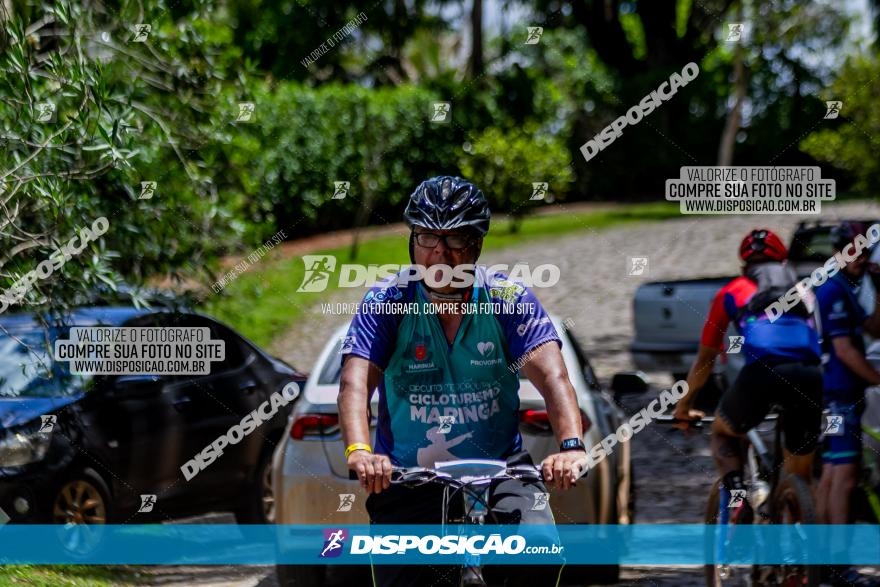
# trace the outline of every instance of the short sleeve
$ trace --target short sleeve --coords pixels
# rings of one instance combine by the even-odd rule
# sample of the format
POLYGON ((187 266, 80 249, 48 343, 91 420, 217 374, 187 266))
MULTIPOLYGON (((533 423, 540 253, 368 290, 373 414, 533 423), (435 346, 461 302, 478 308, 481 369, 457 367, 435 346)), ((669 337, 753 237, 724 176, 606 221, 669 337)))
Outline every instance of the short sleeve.
POLYGON ((403 288, 376 286, 368 292, 360 304, 344 339, 340 352, 344 361, 346 356, 353 355, 365 358, 384 370, 387 366, 395 346, 400 316, 399 312, 383 311, 383 306, 403 302, 403 288))
POLYGON ((548 314, 534 293, 522 284, 508 280, 499 275, 494 284, 489 286, 490 301, 494 304, 506 304, 509 311, 495 314, 505 334, 512 361, 517 362, 532 349, 549 341, 556 341, 561 348, 562 342, 548 314))
POLYGON ((829 340, 835 337, 852 335, 852 319, 849 313, 846 294, 839 285, 829 279, 827 283, 817 288, 816 292, 819 308, 822 332, 823 337, 829 340))
POLYGON ((727 309, 729 292, 727 286, 717 292, 711 304, 710 309, 701 334, 700 343, 701 345, 723 350, 724 348, 724 338, 730 323, 731 318, 727 309))

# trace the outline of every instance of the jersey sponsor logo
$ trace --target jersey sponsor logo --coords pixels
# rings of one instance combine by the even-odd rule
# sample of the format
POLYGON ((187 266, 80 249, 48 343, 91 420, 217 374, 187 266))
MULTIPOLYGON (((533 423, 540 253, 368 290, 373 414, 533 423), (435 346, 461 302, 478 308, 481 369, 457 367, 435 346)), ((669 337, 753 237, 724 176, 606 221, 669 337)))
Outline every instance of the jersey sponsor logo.
POLYGON ((479 342, 477 345, 477 349, 480 354, 485 357, 490 356, 494 353, 495 347, 494 343, 490 341, 486 341, 484 342, 479 342))
POLYGON ((428 371, 438 369, 433 362, 428 362, 430 363, 410 364, 407 365, 407 372, 428 371))
POLYGON ((489 295, 494 298, 497 298, 509 303, 514 303, 522 296, 525 291, 524 287, 511 281, 504 279, 494 279, 489 290, 489 295))
POLYGON ((403 294, 395 285, 390 287, 384 288, 378 291, 369 291, 365 296, 363 301, 367 303, 371 301, 379 302, 383 302, 387 300, 391 300, 394 301, 402 299, 403 294))
POLYGON ((486 357, 486 359, 479 360, 473 359, 469 362, 473 366, 487 366, 501 364, 502 362, 502 357, 492 358, 495 352, 495 346, 493 342, 489 341, 478 342, 476 347, 481 356, 486 357))
POLYGON ((517 327, 517 334, 521 337, 525 335, 529 329, 535 328, 541 325, 550 323, 551 322, 550 318, 545 316, 541 318, 531 318, 527 321, 517 327))
POLYGON ((430 337, 420 336, 416 336, 411 348, 411 356, 414 361, 408 361, 404 363, 404 368, 408 373, 429 371, 439 369, 432 360, 433 354, 429 346, 430 337))

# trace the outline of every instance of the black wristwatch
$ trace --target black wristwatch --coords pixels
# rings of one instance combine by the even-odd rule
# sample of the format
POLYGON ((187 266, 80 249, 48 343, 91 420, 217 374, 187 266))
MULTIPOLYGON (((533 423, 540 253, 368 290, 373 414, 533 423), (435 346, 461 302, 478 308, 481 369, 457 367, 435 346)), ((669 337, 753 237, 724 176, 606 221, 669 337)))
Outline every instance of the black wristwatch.
POLYGON ((581 438, 575 437, 571 437, 563 440, 560 445, 560 452, 568 451, 573 450, 582 450, 586 453, 586 448, 581 438))

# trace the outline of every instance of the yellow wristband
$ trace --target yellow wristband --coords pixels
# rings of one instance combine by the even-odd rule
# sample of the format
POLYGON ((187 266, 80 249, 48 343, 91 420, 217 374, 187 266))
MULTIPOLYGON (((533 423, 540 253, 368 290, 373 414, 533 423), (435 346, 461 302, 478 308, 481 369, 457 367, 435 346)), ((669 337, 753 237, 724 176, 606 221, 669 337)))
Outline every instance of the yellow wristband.
POLYGON ((357 450, 365 450, 368 452, 372 453, 372 449, 368 444, 362 443, 351 443, 345 450, 345 458, 347 459, 351 453, 357 450))

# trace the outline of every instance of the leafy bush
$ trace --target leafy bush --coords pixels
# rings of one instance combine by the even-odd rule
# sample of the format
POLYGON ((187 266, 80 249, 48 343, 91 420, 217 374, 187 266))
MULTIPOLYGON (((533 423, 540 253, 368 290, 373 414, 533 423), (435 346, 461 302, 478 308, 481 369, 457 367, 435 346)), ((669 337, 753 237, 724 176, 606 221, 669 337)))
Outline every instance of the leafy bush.
MULTIPOLYGON (((571 158, 565 146, 553 137, 535 132, 535 127, 505 131, 495 128, 490 128, 478 135, 474 143, 465 145, 460 160, 461 171, 486 193, 494 210, 509 212, 516 221, 543 201, 531 199, 533 192, 533 183, 543 182, 548 184, 545 200, 563 199, 573 176, 570 164, 571 158)), ((512 230, 516 231, 518 224, 515 220, 512 230)))
POLYGON ((251 178, 246 184, 252 207, 252 215, 274 226, 292 228, 288 233, 295 238, 298 234, 350 227, 359 212, 374 223, 399 222, 401 215, 401 203, 421 180, 431 175, 456 173, 455 141, 448 141, 450 125, 429 122, 431 103, 439 99, 432 92, 411 86, 371 89, 358 86, 333 84, 312 88, 293 82, 284 82, 272 87, 264 83, 255 90, 256 122, 248 134, 235 136, 230 146, 230 158, 237 170, 251 178), (344 199, 332 199, 335 181, 350 181, 350 190, 344 199))
POLYGON ((876 194, 880 189, 880 160, 877 156, 877 146, 876 137, 880 136, 880 113, 876 106, 877 96, 880 92, 880 61, 876 57, 854 59, 847 63, 825 98, 827 100, 841 100, 843 104, 838 119, 823 122, 830 127, 813 132, 800 143, 800 148, 817 159, 849 172, 854 176, 856 190, 876 194))
POLYGON ((225 78, 240 59, 227 28, 213 26, 208 18, 216 7, 208 0, 192 0, 192 12, 177 20, 163 0, 145 6, 138 2, 122 1, 116 10, 75 2, 18 2, 0 30, 0 101, 10 106, 0 110, 0 286, 8 287, 95 219, 106 216, 110 229, 51 277, 36 281, 24 302, 47 301, 61 305, 104 284, 114 289, 121 280, 138 282, 158 272, 173 272, 189 264, 197 267, 220 252, 236 247, 247 226, 232 219, 241 215, 241 197, 223 197, 224 192, 242 193, 224 179, 222 153, 213 146, 223 143, 223 134, 235 133, 234 84, 225 78), (141 198, 142 181, 157 182, 152 198, 141 198), (134 26, 148 22, 151 29, 137 41, 134 26))

